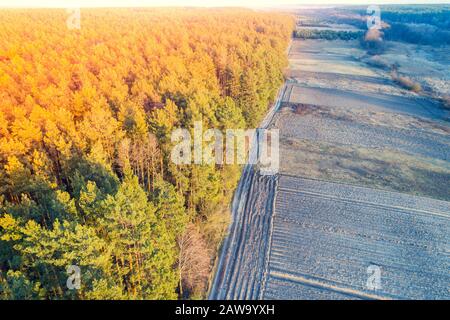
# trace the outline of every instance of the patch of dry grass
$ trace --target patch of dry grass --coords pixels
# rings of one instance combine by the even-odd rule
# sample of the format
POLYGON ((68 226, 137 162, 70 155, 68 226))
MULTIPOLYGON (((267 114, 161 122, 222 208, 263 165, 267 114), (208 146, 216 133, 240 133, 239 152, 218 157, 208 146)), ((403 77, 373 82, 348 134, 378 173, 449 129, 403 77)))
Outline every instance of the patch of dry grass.
POLYGON ((450 201, 450 163, 442 160, 409 155, 392 149, 374 149, 345 145, 338 145, 300 139, 286 138, 281 140, 281 172, 306 177, 367 186, 450 201))
POLYGON ((365 123, 372 125, 394 128, 415 130, 420 129, 433 132, 434 133, 447 135, 450 134, 450 126, 446 126, 439 123, 418 117, 402 114, 379 112, 355 109, 335 108, 324 106, 313 105, 297 103, 285 103, 280 116, 288 117, 311 114, 319 117, 340 120, 365 123))

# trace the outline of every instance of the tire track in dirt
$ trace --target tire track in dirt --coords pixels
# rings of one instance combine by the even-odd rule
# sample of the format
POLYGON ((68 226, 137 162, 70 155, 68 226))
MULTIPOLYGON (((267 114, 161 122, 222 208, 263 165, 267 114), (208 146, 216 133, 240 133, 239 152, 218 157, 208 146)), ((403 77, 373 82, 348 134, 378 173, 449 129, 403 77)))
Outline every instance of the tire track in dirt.
MULTIPOLYGON (((240 181, 234 195, 231 208, 233 221, 229 228, 228 235, 224 241, 214 278, 209 295, 209 299, 243 299, 250 300, 260 298, 262 285, 265 278, 267 263, 268 248, 270 244, 271 222, 274 205, 276 187, 278 180, 277 175, 261 175, 253 165, 247 164, 244 168, 240 181)), ((260 128, 268 128, 272 122, 275 115, 279 109, 287 91, 288 84, 284 84, 278 93, 274 104, 261 123, 260 128)), ((250 148, 249 163, 253 163, 258 153, 257 148, 250 148)), ((258 145, 256 137, 252 142, 252 146, 258 145)))

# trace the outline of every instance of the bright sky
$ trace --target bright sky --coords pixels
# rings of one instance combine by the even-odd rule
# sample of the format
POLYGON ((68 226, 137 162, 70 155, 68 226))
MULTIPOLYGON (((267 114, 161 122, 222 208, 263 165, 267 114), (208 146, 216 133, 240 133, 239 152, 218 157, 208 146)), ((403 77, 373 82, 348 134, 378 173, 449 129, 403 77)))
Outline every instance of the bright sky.
POLYGON ((205 6, 209 7, 234 6, 241 7, 245 6, 250 7, 258 7, 284 5, 326 4, 379 4, 394 3, 398 4, 409 3, 450 3, 450 0, 438 0, 434 1, 426 0, 315 0, 227 0, 0 0, 0 7, 90 7, 134 7, 157 6, 205 6))

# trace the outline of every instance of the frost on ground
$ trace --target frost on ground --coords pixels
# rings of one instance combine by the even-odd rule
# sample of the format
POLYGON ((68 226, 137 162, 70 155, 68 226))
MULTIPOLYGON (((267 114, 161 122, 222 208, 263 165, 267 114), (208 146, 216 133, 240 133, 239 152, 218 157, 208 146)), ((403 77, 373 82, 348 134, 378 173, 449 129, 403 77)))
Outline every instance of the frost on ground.
POLYGON ((262 177, 250 167, 246 167, 233 203, 233 223, 224 246, 210 297, 218 299, 449 299, 450 266, 450 128, 446 112, 431 101, 403 91, 367 65, 355 61, 351 42, 333 41, 294 41, 290 53, 290 77, 281 95, 282 108, 263 125, 280 129, 280 149, 281 173, 276 177, 262 177), (368 287, 368 269, 371 265, 380 269, 380 288, 368 287))
MULTIPOLYGON (((266 273, 268 260, 267 255, 270 249, 270 234, 271 230, 276 186, 279 178, 275 175, 261 175, 256 165, 246 165, 233 198, 232 207, 233 222, 230 226, 228 235, 223 244, 214 278, 209 295, 210 299, 240 299, 253 300, 262 298, 262 291, 266 278, 266 273)), ((276 101, 259 126, 266 129, 272 122, 274 116, 280 108, 282 99, 286 94, 286 86, 283 86, 279 91, 276 101)), ((253 159, 257 154, 253 152, 248 156, 253 159)), ((252 141, 253 146, 256 141, 252 141)))
POLYGON ((380 56, 391 64, 397 64, 401 73, 406 75, 419 82, 424 87, 429 89, 438 96, 450 95, 450 75, 449 71, 450 61, 448 52, 449 50, 448 46, 437 47, 437 46, 420 45, 397 42, 388 42, 386 52, 380 56))

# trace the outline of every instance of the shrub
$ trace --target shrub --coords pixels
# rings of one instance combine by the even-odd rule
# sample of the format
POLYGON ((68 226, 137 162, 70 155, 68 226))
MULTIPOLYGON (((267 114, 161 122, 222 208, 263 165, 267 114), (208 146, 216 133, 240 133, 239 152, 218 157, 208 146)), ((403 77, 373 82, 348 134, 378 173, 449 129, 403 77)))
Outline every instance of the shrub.
POLYGON ((410 78, 405 76, 399 76, 397 72, 393 71, 392 73, 391 71, 391 76, 394 82, 395 82, 404 88, 412 91, 418 93, 422 91, 422 87, 419 83, 415 82, 410 78))

